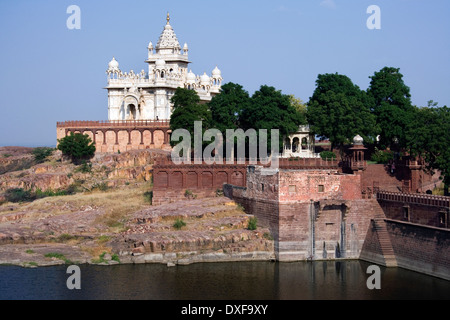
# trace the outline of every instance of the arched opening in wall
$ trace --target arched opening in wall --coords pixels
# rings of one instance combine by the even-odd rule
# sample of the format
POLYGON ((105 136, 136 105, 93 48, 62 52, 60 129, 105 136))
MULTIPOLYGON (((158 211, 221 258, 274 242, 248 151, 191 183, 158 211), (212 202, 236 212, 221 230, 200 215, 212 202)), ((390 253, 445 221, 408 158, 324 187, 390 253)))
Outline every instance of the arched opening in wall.
POLYGON ((297 137, 293 139, 292 148, 292 152, 298 152, 299 150, 299 145, 300 141, 298 137, 297 137))
POLYGON ((161 78, 163 79, 165 77, 165 73, 163 70, 161 73, 161 78))
POLYGON ((303 139, 302 137, 302 141, 301 146, 302 150, 306 150, 308 147, 308 140, 305 136, 303 139))
POLYGON ((188 172, 186 178, 186 187, 189 188, 197 188, 198 182, 198 177, 197 173, 192 171, 193 172, 188 172))
POLYGON ((154 180, 154 185, 158 187, 168 187, 168 173, 166 172, 159 172, 155 175, 154 180))
POLYGON ((155 146, 155 148, 159 148, 163 145, 164 141, 164 132, 161 130, 155 130, 153 136, 153 142, 155 146))
POLYGON ((242 172, 236 171, 232 173, 231 180, 231 184, 235 185, 236 186, 245 186, 244 176, 242 172))
POLYGON ((205 171, 207 172, 202 172, 202 176, 201 180, 202 182, 202 187, 213 187, 213 176, 211 172, 205 171))
POLYGON ((290 150, 291 148, 291 143, 290 138, 286 137, 288 138, 285 138, 284 145, 285 143, 285 150, 290 150))
POLYGON ((223 171, 221 171, 216 174, 215 185, 214 187, 217 188, 222 188, 224 183, 227 183, 228 177, 227 172, 223 171))
POLYGON ((169 70, 171 74, 173 72, 173 68, 172 68, 169 70))
POLYGON ((128 114, 128 119, 126 120, 135 120, 136 118, 136 106, 133 104, 129 104, 127 107, 129 111, 128 114))
POLYGON ((182 188, 183 186, 183 176, 182 172, 178 171, 174 172, 173 172, 170 177, 170 187, 177 188, 182 188))

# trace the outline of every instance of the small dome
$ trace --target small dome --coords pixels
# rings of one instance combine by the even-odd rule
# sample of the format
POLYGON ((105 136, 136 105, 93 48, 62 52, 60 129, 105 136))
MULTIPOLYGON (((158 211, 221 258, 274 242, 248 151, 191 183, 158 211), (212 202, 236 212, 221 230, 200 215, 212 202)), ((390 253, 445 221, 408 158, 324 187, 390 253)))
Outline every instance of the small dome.
POLYGON ((186 42, 183 47, 183 51, 184 51, 188 50, 188 46, 186 42))
POLYGON ((148 49, 153 49, 153 45, 151 41, 148 46, 148 49))
POLYGON ((354 137, 353 140, 354 145, 362 145, 363 143, 363 138, 359 135, 358 135, 354 137))
POLYGON ((195 83, 195 78, 196 78, 194 73, 193 73, 191 69, 187 75, 186 79, 189 81, 194 81, 195 83))
POLYGON ((205 71, 204 73, 200 78, 201 83, 204 84, 209 84, 210 80, 210 78, 206 73, 205 71))
POLYGON ((119 64, 115 58, 114 56, 113 59, 109 62, 108 66, 110 71, 111 70, 118 70, 119 68, 119 64))
POLYGON ((155 63, 156 67, 160 67, 165 66, 166 63, 165 62, 163 59, 157 59, 155 63))
POLYGON ((213 78, 214 76, 218 77, 221 76, 221 71, 219 70, 217 66, 216 66, 214 70, 212 72, 213 78))

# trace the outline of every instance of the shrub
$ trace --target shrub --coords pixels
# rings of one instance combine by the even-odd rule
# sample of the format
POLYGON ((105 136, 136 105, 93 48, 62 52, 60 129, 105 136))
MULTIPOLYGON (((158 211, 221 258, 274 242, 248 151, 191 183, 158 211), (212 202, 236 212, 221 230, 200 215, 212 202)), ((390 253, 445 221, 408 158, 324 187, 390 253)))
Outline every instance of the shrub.
POLYGON ((274 240, 273 236, 269 233, 267 232, 266 231, 263 235, 264 238, 268 240, 274 240))
POLYGON ((103 243, 107 242, 112 239, 110 238, 112 237, 105 235, 101 235, 98 239, 97 238, 98 242, 103 243))
POLYGON ((94 144, 88 135, 78 133, 74 134, 73 133, 63 138, 58 140, 58 149, 62 151, 63 155, 70 157, 72 161, 76 164, 80 163, 83 160, 89 159, 93 157, 96 149, 94 144))
POLYGON ((91 190, 107 191, 109 188, 108 184, 106 183, 108 182, 98 182, 93 185, 91 190))
POLYGON ((323 160, 329 160, 336 159, 336 154, 334 152, 330 151, 323 151, 319 153, 321 154, 320 155, 323 160))
POLYGON ((153 192, 154 191, 148 191, 144 193, 144 196, 145 200, 151 204, 152 204, 153 192))
POLYGON ((61 235, 57 237, 57 242, 66 242, 73 239, 76 239, 77 237, 66 233, 65 234, 61 234, 61 235))
POLYGON ((376 162, 380 164, 386 164, 391 160, 393 160, 393 153, 390 151, 385 151, 376 149, 374 153, 372 154, 371 159, 371 160, 376 162))
POLYGON ((48 253, 44 255, 44 256, 48 258, 56 258, 64 261, 66 265, 67 264, 74 264, 71 260, 67 259, 63 254, 57 253, 48 253))
POLYGON ((65 190, 60 190, 54 191, 50 190, 50 189, 45 191, 41 191, 41 189, 37 188, 35 192, 35 198, 39 199, 47 197, 62 196, 68 195, 68 192, 65 190))
POLYGON ((35 161, 37 163, 41 163, 45 161, 48 157, 52 155, 52 154, 55 149, 47 147, 40 147, 33 149, 32 153, 35 161))
POLYGON ((25 190, 21 188, 15 188, 11 189, 8 189, 5 194, 5 198, 7 201, 16 203, 21 202, 27 202, 35 200, 36 196, 29 191, 30 190, 25 190))
POLYGON ((113 254, 111 257, 111 260, 115 261, 120 263, 120 260, 118 255, 117 254, 113 254))
POLYGON ((175 223, 173 225, 174 228, 178 230, 179 230, 183 227, 187 225, 186 224, 182 219, 177 219, 175 223))
POLYGON ((247 229, 250 230, 256 230, 257 228, 257 218, 255 217, 253 217, 249 219, 247 229))
POLYGON ((12 154, 3 154, 2 156, 5 158, 12 157, 12 154))
POLYGON ((76 172, 87 173, 91 173, 92 171, 92 163, 89 163, 85 161, 83 161, 81 165, 75 170, 76 172))

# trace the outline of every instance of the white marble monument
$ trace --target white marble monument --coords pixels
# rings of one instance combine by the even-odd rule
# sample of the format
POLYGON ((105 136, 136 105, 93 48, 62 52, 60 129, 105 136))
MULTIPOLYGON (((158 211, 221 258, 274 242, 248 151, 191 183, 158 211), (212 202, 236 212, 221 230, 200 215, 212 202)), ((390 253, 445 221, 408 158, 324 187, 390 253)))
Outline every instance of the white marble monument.
POLYGON ((108 84, 106 88, 108 92, 108 120, 169 120, 172 112, 172 107, 170 100, 178 87, 196 90, 202 102, 210 101, 213 96, 219 93, 222 82, 221 72, 216 66, 210 77, 205 73, 200 76, 188 71, 188 47, 185 43, 182 49, 170 23, 169 13, 167 15, 167 22, 154 49, 151 41, 148 46, 148 59, 144 62, 148 63, 148 73, 143 70, 137 74, 132 70, 127 73, 120 70, 118 61, 114 57, 109 63, 107 72, 108 84))

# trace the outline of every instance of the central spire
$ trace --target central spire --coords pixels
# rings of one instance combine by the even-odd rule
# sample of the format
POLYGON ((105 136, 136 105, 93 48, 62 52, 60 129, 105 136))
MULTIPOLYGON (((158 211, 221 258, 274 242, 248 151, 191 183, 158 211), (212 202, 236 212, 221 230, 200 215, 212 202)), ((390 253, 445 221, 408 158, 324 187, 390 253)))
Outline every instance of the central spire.
POLYGON ((170 21, 170 16, 168 12, 167 15, 167 23, 164 28, 162 33, 161 33, 160 37, 156 46, 157 53, 170 53, 165 49, 169 49, 173 51, 171 53, 178 53, 182 49, 181 48, 175 33, 172 27, 169 23, 170 21), (158 52, 162 49, 165 50, 162 52, 158 52))

